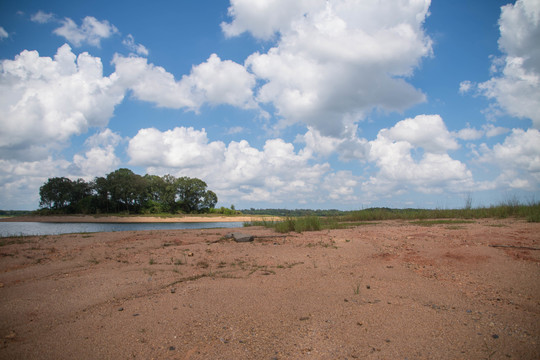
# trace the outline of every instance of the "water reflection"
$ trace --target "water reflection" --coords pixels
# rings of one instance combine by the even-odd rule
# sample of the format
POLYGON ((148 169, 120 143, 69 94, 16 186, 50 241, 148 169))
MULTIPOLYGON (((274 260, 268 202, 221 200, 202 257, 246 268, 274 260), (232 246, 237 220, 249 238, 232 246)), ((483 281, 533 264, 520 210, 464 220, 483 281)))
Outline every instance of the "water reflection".
POLYGON ((189 223, 50 223, 28 222, 0 222, 0 237, 13 236, 42 235, 50 235, 72 233, 101 232, 128 231, 161 230, 194 229, 221 228, 234 228, 243 226, 243 222, 211 222, 189 223))

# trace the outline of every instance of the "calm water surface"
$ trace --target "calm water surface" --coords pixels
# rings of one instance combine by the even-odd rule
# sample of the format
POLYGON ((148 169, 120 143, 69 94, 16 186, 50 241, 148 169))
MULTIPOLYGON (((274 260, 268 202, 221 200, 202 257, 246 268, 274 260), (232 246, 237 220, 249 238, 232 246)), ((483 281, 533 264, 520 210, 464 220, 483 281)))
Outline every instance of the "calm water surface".
POLYGON ((211 222, 189 223, 50 223, 28 222, 0 222, 0 237, 28 235, 50 235, 72 233, 101 232, 128 231, 157 230, 194 229, 221 228, 234 228, 243 226, 243 222, 211 222))

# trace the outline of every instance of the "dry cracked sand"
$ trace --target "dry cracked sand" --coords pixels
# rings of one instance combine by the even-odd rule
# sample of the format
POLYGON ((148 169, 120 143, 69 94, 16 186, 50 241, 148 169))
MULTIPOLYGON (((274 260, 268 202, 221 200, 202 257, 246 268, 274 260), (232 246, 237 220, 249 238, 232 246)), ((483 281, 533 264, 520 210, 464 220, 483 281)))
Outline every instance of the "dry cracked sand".
POLYGON ((238 243, 222 237, 232 229, 121 232, 8 238, 0 239, 0 359, 530 359, 540 359, 540 224, 513 219, 496 220, 488 219, 470 223, 423 226, 404 221, 387 221, 345 229, 280 235, 270 230, 256 227, 233 230, 255 234, 253 243, 238 243))

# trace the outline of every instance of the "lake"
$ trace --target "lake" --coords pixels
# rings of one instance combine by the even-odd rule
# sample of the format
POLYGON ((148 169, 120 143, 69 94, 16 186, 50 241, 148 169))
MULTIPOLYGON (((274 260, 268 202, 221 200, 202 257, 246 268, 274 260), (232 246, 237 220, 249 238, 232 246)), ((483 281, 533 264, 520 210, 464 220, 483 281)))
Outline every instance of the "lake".
POLYGON ((243 226, 243 222, 211 222, 165 223, 52 223, 30 222, 0 222, 0 237, 15 236, 42 235, 51 235, 71 233, 109 232, 122 231, 166 230, 190 229, 227 228, 235 228, 243 226))

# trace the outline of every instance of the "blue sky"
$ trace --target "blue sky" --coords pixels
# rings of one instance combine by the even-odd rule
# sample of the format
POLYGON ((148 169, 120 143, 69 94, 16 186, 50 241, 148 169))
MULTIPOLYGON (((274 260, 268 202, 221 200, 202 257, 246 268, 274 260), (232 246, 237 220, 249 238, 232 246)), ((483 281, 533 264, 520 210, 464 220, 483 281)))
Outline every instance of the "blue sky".
POLYGON ((540 197, 540 1, 443 1, 413 0, 378 1, 334 0, 243 0, 219 1, 197 1, 136 3, 125 1, 3 1, 0 6, 0 209, 36 209, 39 204, 39 188, 49 177, 60 176, 90 180, 125 166, 140 174, 200 177, 218 194, 219 206, 233 204, 238 208, 320 208, 357 209, 370 206, 447 208, 462 207, 470 195, 474 206, 496 204, 514 197, 526 202, 540 197))

